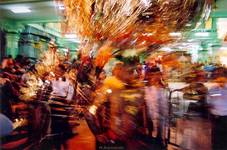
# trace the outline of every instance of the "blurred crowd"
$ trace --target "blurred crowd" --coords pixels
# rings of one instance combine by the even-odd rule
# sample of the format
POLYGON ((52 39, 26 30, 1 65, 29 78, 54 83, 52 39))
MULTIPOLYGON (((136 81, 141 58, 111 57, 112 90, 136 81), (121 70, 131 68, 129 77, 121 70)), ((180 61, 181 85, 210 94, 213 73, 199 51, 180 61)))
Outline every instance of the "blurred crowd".
POLYGON ((13 115, 13 111, 15 111, 15 109, 14 107, 10 107, 14 104, 19 102, 19 93, 20 87, 24 85, 23 80, 22 82, 22 77, 26 72, 29 68, 30 63, 29 59, 20 55, 18 55, 14 60, 11 55, 5 58, 3 58, 1 65, 0 84, 1 82, 1 106, 2 104, 1 112, 11 119, 15 119, 15 117, 13 115))
POLYGON ((77 113, 70 113, 69 108, 74 109, 75 105, 75 101, 73 101, 75 94, 74 93, 75 88, 76 70, 66 61, 58 65, 54 68, 55 72, 50 72, 39 75, 38 67, 37 66, 40 62, 34 60, 24 56, 18 55, 14 60, 11 55, 3 59, 1 65, 0 81, 1 91, 0 96, 1 94, 1 121, 2 123, 0 135, 3 145, 1 145, 2 148, 23 149, 27 146, 35 145, 48 135, 58 134, 61 137, 54 141, 54 144, 49 144, 59 149, 66 138, 61 135, 64 132, 69 135, 73 135, 71 126, 78 125, 77 116, 82 115, 82 110, 77 113), (69 116, 76 114, 75 118, 69 119, 63 119, 69 116), (55 117, 59 115, 59 118, 53 118, 55 117))
POLYGON ((189 83, 187 87, 172 90, 168 84, 169 80, 165 73, 165 67, 161 59, 141 63, 136 57, 126 58, 118 62, 114 65, 111 73, 108 73, 101 67, 94 66, 94 59, 87 57, 80 58, 71 62, 67 59, 55 62, 53 66, 45 68, 39 61, 35 61, 23 56, 19 55, 14 59, 10 56, 3 59, 1 65, 0 83, 1 89, 1 120, 5 120, 5 126, 2 126, 1 133, 1 137, 9 136, 20 126, 26 125, 30 124, 29 129, 31 133, 35 130, 41 132, 36 136, 39 140, 49 134, 51 136, 57 133, 61 135, 54 143, 56 149, 61 149, 61 144, 67 149, 65 143, 66 136, 62 137, 63 133, 70 136, 78 133, 73 133, 73 125, 79 126, 78 119, 85 118, 89 127, 96 138, 97 150, 104 146, 111 146, 117 148, 126 148, 131 150, 146 149, 166 149, 169 142, 169 132, 172 107, 171 104, 171 92, 180 91, 184 93, 183 96, 186 99, 196 100, 198 102, 189 106, 187 111, 199 113, 202 117, 209 118, 210 114, 214 120, 213 133, 213 146, 225 146, 225 141, 220 143, 220 137, 225 137, 227 134, 223 130, 226 126, 227 107, 226 100, 226 74, 227 72, 225 67, 212 64, 208 65, 193 64, 191 72, 186 74, 181 78, 184 82, 189 83), (205 87, 205 82, 211 82, 216 84, 210 88, 205 87))

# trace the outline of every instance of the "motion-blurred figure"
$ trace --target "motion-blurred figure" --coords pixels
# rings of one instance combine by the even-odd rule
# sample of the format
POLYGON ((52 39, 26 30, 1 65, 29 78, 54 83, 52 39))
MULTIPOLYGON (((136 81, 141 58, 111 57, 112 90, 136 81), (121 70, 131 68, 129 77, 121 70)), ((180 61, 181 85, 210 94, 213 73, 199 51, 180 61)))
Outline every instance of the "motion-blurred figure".
POLYGON ((10 134, 13 130, 13 124, 11 120, 3 114, 1 112, 0 114, 0 120, 1 124, 0 129, 0 137, 2 137, 10 134))
POLYGON ((141 149, 146 150, 150 149, 154 149, 158 150, 159 148, 152 146, 152 139, 144 136, 143 130, 145 126, 143 120, 146 114, 143 113, 145 101, 144 100, 144 87, 142 83, 138 81, 139 76, 136 72, 136 68, 131 64, 119 63, 115 65, 115 66, 112 72, 113 76, 107 77, 104 82, 102 87, 97 94, 94 104, 90 107, 87 119, 89 126, 95 135, 97 140, 97 147, 99 150, 102 146, 106 146, 111 148, 135 150, 141 149))
POLYGON ((146 76, 147 84, 147 85, 145 88, 145 98, 148 111, 148 113, 152 121, 153 127, 152 133, 151 134, 153 138, 157 139, 160 143, 161 144, 165 144, 165 140, 167 135, 166 133, 168 125, 168 106, 167 91, 165 90, 166 86, 162 80, 162 77, 161 72, 157 71, 155 72, 148 72, 146 76))
POLYGON ((210 105, 210 113, 211 113, 213 117, 212 132, 212 149, 215 150, 226 150, 227 148, 227 83, 227 78, 225 77, 220 77, 214 80, 214 82, 218 84, 217 85, 211 88, 208 92, 207 100, 209 105, 210 105))

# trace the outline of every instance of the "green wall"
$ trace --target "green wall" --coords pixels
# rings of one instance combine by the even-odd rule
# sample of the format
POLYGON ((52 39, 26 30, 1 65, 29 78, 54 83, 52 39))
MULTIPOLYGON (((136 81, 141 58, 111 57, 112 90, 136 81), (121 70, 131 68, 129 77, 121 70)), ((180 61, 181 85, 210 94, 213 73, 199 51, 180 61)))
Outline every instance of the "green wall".
MULTIPOLYGON (((45 27, 39 24, 32 25, 20 23, 21 22, 14 22, 10 20, 0 20, 0 27, 6 34, 5 39, 6 37, 6 45, 5 49, 6 53, 5 54, 6 56, 11 55, 15 58, 18 54, 34 58, 38 58, 41 51, 49 49, 48 48, 48 44, 51 39, 55 39, 56 43, 60 50, 63 49, 70 49, 71 52, 72 50, 72 56, 74 55, 78 45, 78 43, 68 41, 67 39, 62 38, 61 34, 58 32, 45 27)), ((5 56, 0 56, 3 57, 5 56)))

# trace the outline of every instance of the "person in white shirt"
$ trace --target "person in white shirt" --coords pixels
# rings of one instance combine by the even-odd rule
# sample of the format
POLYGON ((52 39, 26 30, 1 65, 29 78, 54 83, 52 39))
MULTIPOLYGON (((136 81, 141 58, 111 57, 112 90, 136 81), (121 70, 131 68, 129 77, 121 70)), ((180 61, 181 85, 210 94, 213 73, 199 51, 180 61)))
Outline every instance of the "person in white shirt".
POLYGON ((162 141, 164 143, 167 135, 166 131, 168 124, 168 109, 169 111, 168 105, 167 92, 165 88, 166 88, 166 85, 162 82, 161 73, 161 72, 157 71, 159 72, 148 73, 147 78, 148 82, 146 87, 145 88, 145 99, 149 115, 152 120, 153 126, 152 137, 162 141))
POLYGON ((52 81, 52 86, 53 88, 52 95, 62 97, 69 101, 71 101, 73 97, 74 93, 74 88, 71 82, 67 79, 63 78, 64 79, 60 78, 57 80, 52 81))

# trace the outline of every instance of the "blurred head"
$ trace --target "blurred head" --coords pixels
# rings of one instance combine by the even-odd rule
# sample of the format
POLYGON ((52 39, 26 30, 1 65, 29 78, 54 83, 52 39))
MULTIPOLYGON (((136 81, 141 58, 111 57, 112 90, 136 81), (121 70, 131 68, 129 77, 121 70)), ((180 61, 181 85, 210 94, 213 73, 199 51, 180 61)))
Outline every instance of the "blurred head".
POLYGON ((219 85, 217 86, 224 87, 227 82, 227 77, 223 77, 225 76, 221 77, 218 77, 213 80, 213 82, 217 83, 219 85))
POLYGON ((223 67, 219 67, 215 69, 212 73, 212 77, 215 79, 219 77, 225 77, 226 76, 227 78, 227 69, 223 67))
POLYGON ((115 76, 119 79, 127 83, 129 83, 135 81, 135 78, 136 80, 138 76, 136 72, 136 66, 131 65, 129 64, 120 63, 116 64, 112 72, 114 76, 115 76))
POLYGON ((155 66, 156 62, 155 64, 155 61, 149 61, 145 64, 147 64, 147 66, 151 67, 155 66))
POLYGON ((66 71, 65 66, 61 64, 59 65, 58 66, 55 71, 56 78, 59 78, 63 76, 66 71))
POLYGON ((6 68, 10 68, 14 66, 14 62, 12 58, 9 58, 7 57, 3 59, 2 63, 2 67, 3 69, 6 68))
POLYGON ((159 87, 163 87, 164 85, 162 79, 162 73, 160 72, 150 72, 146 74, 146 80, 148 81, 148 85, 156 86, 159 87))
POLYGON ((66 75, 65 73, 66 78, 67 78, 72 81, 76 81, 77 77, 77 73, 78 73, 77 69, 70 69, 67 73, 66 75))
POLYGON ((106 77, 106 72, 103 70, 99 75, 99 80, 104 80, 106 77))
POLYGON ((15 59, 15 62, 21 64, 23 59, 25 58, 21 55, 17 55, 15 59))
POLYGON ((120 74, 123 69, 123 64, 124 63, 120 62, 118 63, 114 66, 114 67, 112 71, 112 74, 115 76, 120 76, 120 74))

